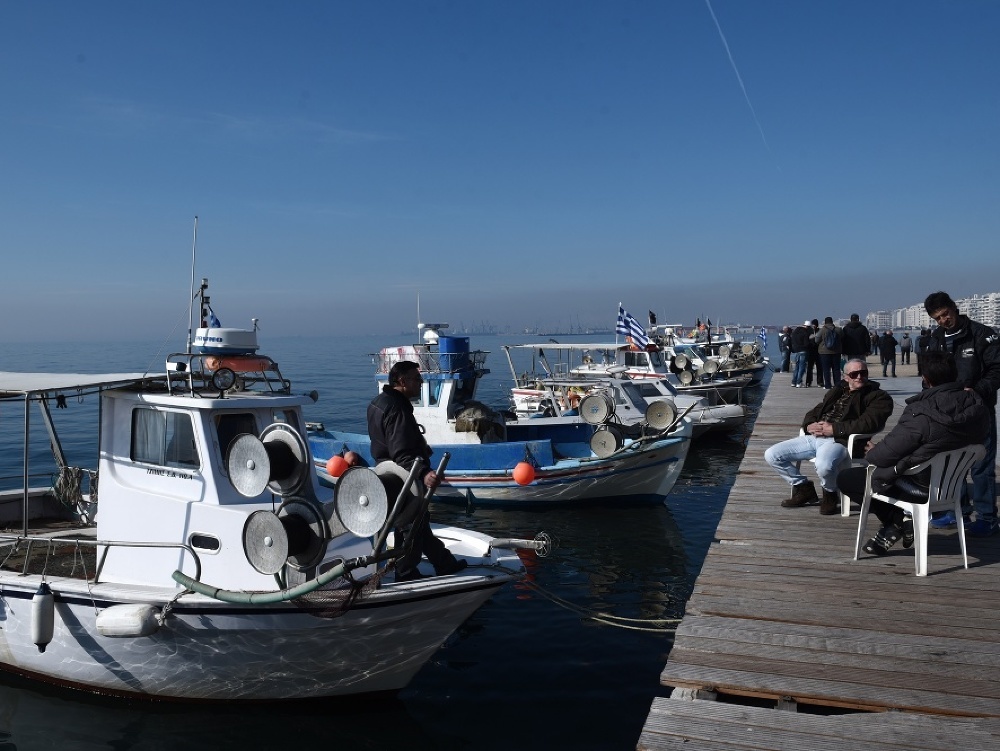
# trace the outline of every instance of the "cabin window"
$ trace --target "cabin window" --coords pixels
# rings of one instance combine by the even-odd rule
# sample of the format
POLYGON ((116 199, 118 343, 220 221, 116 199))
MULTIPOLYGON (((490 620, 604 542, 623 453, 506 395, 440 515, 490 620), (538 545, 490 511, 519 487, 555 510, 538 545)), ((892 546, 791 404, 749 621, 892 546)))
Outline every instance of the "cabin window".
POLYGON ((190 415, 183 413, 140 408, 133 410, 131 459, 135 461, 176 468, 193 469, 199 468, 200 464, 193 426, 190 415))
POLYGON ((654 367, 662 367, 664 364, 662 353, 658 350, 649 354, 650 361, 651 361, 654 367))
POLYGON ((646 367, 647 363, 646 354, 645 352, 641 352, 625 351, 625 365, 628 367, 646 367))
POLYGON ((246 434, 259 435, 253 413, 227 413, 217 415, 215 419, 216 431, 219 441, 219 446, 224 460, 232 443, 239 435, 246 434))
POLYGON ((469 401, 473 400, 476 383, 476 378, 469 378, 455 381, 455 390, 454 403, 459 404, 463 404, 469 401))

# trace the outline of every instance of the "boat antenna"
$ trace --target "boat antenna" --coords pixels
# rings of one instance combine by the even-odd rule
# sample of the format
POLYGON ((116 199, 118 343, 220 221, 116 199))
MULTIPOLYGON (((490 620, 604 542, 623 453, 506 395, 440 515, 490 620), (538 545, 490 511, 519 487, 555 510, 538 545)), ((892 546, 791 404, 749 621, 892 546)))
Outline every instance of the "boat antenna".
POLYGON ((192 333, 193 305, 195 294, 194 287, 196 259, 197 230, 198 224, 198 216, 195 214, 194 221, 192 248, 191 274, 190 285, 189 309, 188 320, 188 333, 186 347, 186 353, 190 354, 192 350, 192 333))
POLYGON ((417 339, 419 342, 420 336, 420 326, 421 322, 420 311, 420 298, 419 291, 417 291, 416 296, 417 322, 417 339))

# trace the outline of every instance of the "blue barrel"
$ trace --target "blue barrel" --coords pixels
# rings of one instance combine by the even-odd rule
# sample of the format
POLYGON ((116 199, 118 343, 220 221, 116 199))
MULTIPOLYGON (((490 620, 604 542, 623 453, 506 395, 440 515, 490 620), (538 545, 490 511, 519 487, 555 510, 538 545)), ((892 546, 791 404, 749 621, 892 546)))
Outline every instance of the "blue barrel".
POLYGON ((438 346, 440 361, 441 371, 452 372, 470 367, 470 346, 468 337, 443 336, 439 337, 438 346))

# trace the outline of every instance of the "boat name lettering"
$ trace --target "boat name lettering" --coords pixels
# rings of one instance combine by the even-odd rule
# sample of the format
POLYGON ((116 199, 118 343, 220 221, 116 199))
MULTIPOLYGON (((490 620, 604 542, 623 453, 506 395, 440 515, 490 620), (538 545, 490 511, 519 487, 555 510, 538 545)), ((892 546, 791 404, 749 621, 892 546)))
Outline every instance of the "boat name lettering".
POLYGON ((184 473, 171 470, 163 469, 147 468, 147 474, 173 478, 194 479, 193 474, 184 473))

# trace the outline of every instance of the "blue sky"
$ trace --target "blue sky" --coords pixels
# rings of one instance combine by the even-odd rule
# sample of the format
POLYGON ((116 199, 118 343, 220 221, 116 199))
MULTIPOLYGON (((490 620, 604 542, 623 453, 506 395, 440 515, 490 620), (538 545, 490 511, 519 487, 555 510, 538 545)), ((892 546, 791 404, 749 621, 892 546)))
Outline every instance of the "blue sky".
POLYGON ((207 277, 222 324, 244 327, 256 316, 268 335, 411 331, 419 295, 422 318, 507 327, 613 324, 619 300, 641 320, 650 308, 663 320, 692 323, 696 317, 776 324, 913 304, 940 287, 957 297, 1000 289, 1000 2, 734 0, 373 2, 241 2, 4 3, 0 8, 0 226, 0 340, 154 338, 186 330, 194 217, 199 216, 196 277, 207 277))

